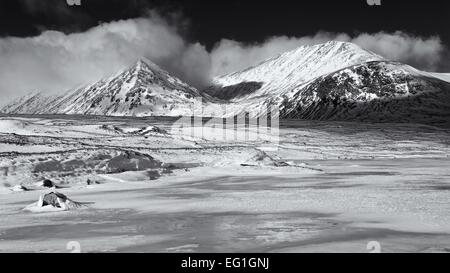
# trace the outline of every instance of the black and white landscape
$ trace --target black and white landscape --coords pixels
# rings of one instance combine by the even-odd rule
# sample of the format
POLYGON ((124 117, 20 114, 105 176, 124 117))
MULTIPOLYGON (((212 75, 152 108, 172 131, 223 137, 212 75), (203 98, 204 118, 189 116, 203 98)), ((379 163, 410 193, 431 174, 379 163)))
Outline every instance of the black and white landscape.
MULTIPOLYGON (((164 62, 150 54, 139 54, 136 45, 129 45, 131 56, 116 72, 105 66, 103 75, 77 85, 55 90, 55 84, 36 81, 36 89, 14 92, 14 83, 0 93, 0 252, 68 252, 74 244, 83 252, 369 252, 374 241, 382 252, 450 252, 450 73, 424 65, 420 67, 405 57, 393 58, 388 51, 374 50, 383 35, 413 43, 413 38, 404 33, 382 34, 369 47, 362 46, 361 38, 326 37, 307 42, 298 38, 296 46, 276 46, 284 49, 269 56, 259 54, 261 48, 273 48, 271 42, 254 47, 240 47, 248 55, 255 56, 255 62, 245 67, 232 63, 235 52, 218 50, 227 46, 225 42, 208 53, 213 64, 215 56, 225 56, 228 66, 238 69, 215 75, 201 84, 164 62)), ((0 79, 5 81, 23 69, 12 61, 27 53, 28 38, 7 38, 0 38, 0 61, 0 79)), ((129 21, 107 23, 76 34, 60 34, 66 51, 75 36, 80 44, 84 34, 101 33, 104 26, 110 35, 118 28, 122 36, 129 21)), ((49 32, 32 41, 33 48, 51 45, 53 50, 39 51, 50 59, 57 55, 58 39, 41 42, 49 32)), ((425 38, 407 53, 429 60, 437 52, 422 56, 418 47, 431 42, 425 38)), ((100 53, 96 53, 81 62, 89 70, 100 53)), ((35 77, 29 74, 15 77, 26 83, 32 85, 35 77)), ((117 38, 117 46, 122 54, 125 45, 117 38)), ((52 67, 46 75, 61 75, 52 67)), ((187 60, 180 54, 180 64, 187 60)), ((36 67, 37 75, 45 74, 36 67)), ((129 44, 136 41, 127 36, 129 44)), ((65 82, 55 76, 54 81, 65 82)))

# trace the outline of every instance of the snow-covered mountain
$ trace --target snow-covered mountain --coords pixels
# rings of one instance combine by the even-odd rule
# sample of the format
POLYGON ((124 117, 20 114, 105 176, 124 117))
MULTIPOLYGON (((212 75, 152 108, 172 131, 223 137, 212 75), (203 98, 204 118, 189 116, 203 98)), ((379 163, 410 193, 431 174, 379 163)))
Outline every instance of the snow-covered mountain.
POLYGON ((248 111, 250 116, 257 116, 265 112, 269 105, 279 106, 281 118, 291 118, 329 120, 354 120, 402 122, 433 122, 450 121, 450 84, 431 73, 420 71, 408 65, 389 61, 371 52, 364 50, 353 44, 345 42, 330 42, 314 46, 304 46, 263 62, 246 70, 219 77, 214 80, 215 85, 205 91, 211 95, 228 102, 227 107, 232 115, 248 111))
POLYGON ((283 53, 275 57, 262 62, 257 65, 244 70, 215 78, 211 87, 205 90, 211 95, 220 98, 227 98, 233 101, 239 101, 251 99, 269 95, 279 94, 292 89, 300 84, 313 79, 319 76, 327 74, 346 67, 370 61, 383 60, 381 56, 363 49, 352 43, 332 41, 327 43, 311 46, 302 46, 294 50, 283 53))
POLYGON ((18 99, 2 108, 2 112, 11 113, 44 114, 79 114, 129 116, 134 115, 138 116, 155 115, 182 115, 190 111, 190 107, 200 96, 197 90, 160 68, 149 60, 141 59, 136 64, 113 76, 85 86, 71 90, 62 95, 46 95, 42 93, 32 93, 18 99))

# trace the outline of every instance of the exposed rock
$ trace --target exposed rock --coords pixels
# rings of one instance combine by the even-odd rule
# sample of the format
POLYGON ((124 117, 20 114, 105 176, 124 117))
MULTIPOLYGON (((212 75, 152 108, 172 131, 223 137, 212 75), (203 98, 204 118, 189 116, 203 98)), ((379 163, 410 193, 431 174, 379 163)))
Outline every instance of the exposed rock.
POLYGON ((156 168, 160 168, 163 164, 149 155, 148 155, 137 152, 131 151, 126 151, 113 158, 107 163, 106 170, 107 173, 119 173, 129 171, 137 171, 151 169, 156 168))
POLYGON ((157 179, 162 175, 158 172, 160 171, 154 170, 150 170, 146 172, 148 173, 147 174, 150 179, 151 180, 155 180, 157 179))
POLYGON ((44 195, 40 197, 40 199, 38 202, 38 207, 51 206, 56 208, 60 208, 66 210, 81 207, 83 204, 72 200, 65 195, 61 193, 57 192, 51 192, 49 193, 44 195))
POLYGON ((55 185, 51 180, 47 179, 46 178, 43 182, 43 187, 51 188, 55 186, 55 185))

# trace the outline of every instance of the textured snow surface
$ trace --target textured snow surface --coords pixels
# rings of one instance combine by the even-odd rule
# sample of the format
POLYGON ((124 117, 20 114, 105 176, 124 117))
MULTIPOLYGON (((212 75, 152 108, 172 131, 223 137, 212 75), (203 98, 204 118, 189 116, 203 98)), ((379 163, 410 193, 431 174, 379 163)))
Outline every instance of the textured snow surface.
POLYGON ((160 118, 52 116, 45 118, 0 118, 1 130, 21 128, 20 134, 4 133, 0 134, 0 182, 0 252, 67 252, 66 244, 74 239, 80 243, 82 252, 96 251, 141 252, 297 252, 302 251, 325 252, 368 252, 366 246, 369 241, 379 241, 382 252, 449 252, 450 208, 450 175, 448 166, 450 155, 449 130, 424 125, 285 120, 281 122, 280 137, 277 151, 263 152, 258 149, 260 141, 249 141, 240 143, 187 137, 186 132, 169 130, 175 118, 160 118), (119 173, 99 173, 101 160, 124 151, 136 151, 151 156, 169 166, 174 166, 173 170, 152 181, 148 171, 130 171, 119 173), (41 188, 43 177, 62 187, 58 191, 79 202, 94 202, 84 208, 62 212, 42 211, 26 212, 22 209, 50 190, 41 188), (137 128, 161 128, 143 135, 134 133, 137 128), (31 190, 20 192, 19 183, 31 190), (87 179, 97 183, 87 184, 87 179))

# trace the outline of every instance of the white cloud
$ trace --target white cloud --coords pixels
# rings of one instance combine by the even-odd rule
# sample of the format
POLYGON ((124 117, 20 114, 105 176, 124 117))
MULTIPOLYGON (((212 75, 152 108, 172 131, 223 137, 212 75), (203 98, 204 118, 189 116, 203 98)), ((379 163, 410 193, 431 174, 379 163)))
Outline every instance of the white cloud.
POLYGON ((417 37, 398 31, 394 33, 386 33, 382 32, 374 34, 362 34, 352 39, 351 42, 355 43, 364 48, 377 53, 388 59, 395 60, 413 65, 419 68, 433 71, 437 69, 440 64, 441 58, 445 49, 439 37, 435 36, 427 38, 417 37))
POLYGON ((7 95, 22 94, 35 90, 42 90, 48 92, 61 92, 78 85, 90 82, 114 73, 142 57, 146 57, 176 75, 197 86, 207 85, 208 79, 208 74, 210 70, 209 55, 204 46, 198 44, 189 44, 177 33, 177 29, 155 14, 151 14, 150 18, 143 18, 119 21, 100 25, 82 33, 65 34, 57 31, 45 31, 39 36, 28 38, 0 38, 0 92, 7 95))

